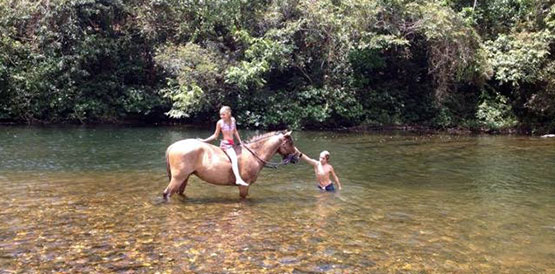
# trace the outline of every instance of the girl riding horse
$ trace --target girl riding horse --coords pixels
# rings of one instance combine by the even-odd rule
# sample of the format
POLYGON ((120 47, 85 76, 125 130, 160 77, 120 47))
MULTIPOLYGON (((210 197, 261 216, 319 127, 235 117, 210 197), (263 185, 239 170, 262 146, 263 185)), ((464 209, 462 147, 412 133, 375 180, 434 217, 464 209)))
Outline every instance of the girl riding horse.
POLYGON ((241 144, 241 139, 236 126, 236 122, 235 118, 231 116, 231 108, 228 106, 223 106, 220 110, 220 120, 216 124, 216 128, 214 134, 207 138, 202 140, 204 142, 210 142, 218 138, 221 131, 223 138, 220 143, 220 146, 229 157, 231 161, 232 165, 232 170, 234 174, 236 180, 235 185, 249 186, 241 177, 239 172, 239 168, 238 164, 237 157, 234 147, 234 137, 237 137, 238 141, 238 144, 241 144))

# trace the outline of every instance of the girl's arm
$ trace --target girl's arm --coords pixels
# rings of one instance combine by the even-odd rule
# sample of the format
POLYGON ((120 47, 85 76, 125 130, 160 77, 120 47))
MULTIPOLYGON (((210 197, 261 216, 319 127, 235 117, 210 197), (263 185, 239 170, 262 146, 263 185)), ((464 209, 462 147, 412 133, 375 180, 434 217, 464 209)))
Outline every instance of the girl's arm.
POLYGON ((216 125, 216 128, 214 134, 207 138, 202 140, 204 142, 210 142, 218 138, 221 129, 220 122, 219 120, 216 125))
POLYGON ((305 154, 304 154, 298 150, 296 151, 300 153, 300 157, 299 158, 305 161, 309 164, 313 166, 317 165, 318 163, 318 161, 317 161, 313 159, 312 159, 305 154))
POLYGON ((234 124, 235 131, 234 129, 234 135, 237 139, 238 140, 238 144, 241 144, 242 142, 242 141, 240 137, 239 133, 237 129, 236 121, 233 117, 232 119, 234 124))
POLYGON ((342 188, 340 181, 335 172, 333 168, 333 167, 332 165, 330 171, 332 175, 333 176, 335 181, 338 185, 338 189, 341 190, 342 188))

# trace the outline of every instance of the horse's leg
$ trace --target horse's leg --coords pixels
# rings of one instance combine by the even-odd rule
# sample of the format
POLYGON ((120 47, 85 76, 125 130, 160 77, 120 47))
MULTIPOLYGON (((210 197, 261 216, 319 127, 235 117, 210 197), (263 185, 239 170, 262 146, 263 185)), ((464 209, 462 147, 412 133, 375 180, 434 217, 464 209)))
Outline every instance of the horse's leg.
MULTIPOLYGON (((179 189, 180 190, 183 184, 186 184, 186 180, 188 179, 189 175, 185 176, 181 175, 173 175, 172 173, 172 177, 169 184, 165 190, 164 189, 163 196, 164 200, 168 201, 172 194, 176 193, 179 189)), ((184 191, 184 186, 183 189, 184 191)))
POLYGON ((184 192, 188 182, 189 176, 187 176, 184 181, 183 181, 179 187, 178 194, 184 196, 184 192))
POLYGON ((248 193, 249 187, 243 186, 239 186, 239 189, 240 193, 239 193, 241 198, 243 198, 243 199, 247 197, 248 193))

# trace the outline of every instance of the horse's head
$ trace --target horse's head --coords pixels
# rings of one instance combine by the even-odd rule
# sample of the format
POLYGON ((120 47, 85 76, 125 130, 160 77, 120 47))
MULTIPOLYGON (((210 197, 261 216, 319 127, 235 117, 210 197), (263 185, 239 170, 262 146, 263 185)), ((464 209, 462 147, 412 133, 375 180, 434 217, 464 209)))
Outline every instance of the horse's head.
POLYGON ((282 134, 282 142, 277 152, 284 157, 282 161, 284 165, 285 164, 291 163, 296 164, 299 160, 299 155, 298 151, 294 145, 293 139, 292 139, 291 135, 292 131, 287 131, 283 133, 282 134))

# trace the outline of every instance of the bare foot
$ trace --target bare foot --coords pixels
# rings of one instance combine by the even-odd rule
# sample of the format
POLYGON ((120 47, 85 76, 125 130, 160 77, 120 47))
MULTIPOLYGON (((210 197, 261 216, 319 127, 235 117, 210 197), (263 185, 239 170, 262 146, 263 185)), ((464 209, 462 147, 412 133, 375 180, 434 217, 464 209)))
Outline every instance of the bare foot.
POLYGON ((238 182, 237 180, 236 185, 246 186, 249 186, 249 184, 241 180, 239 181, 238 182))

